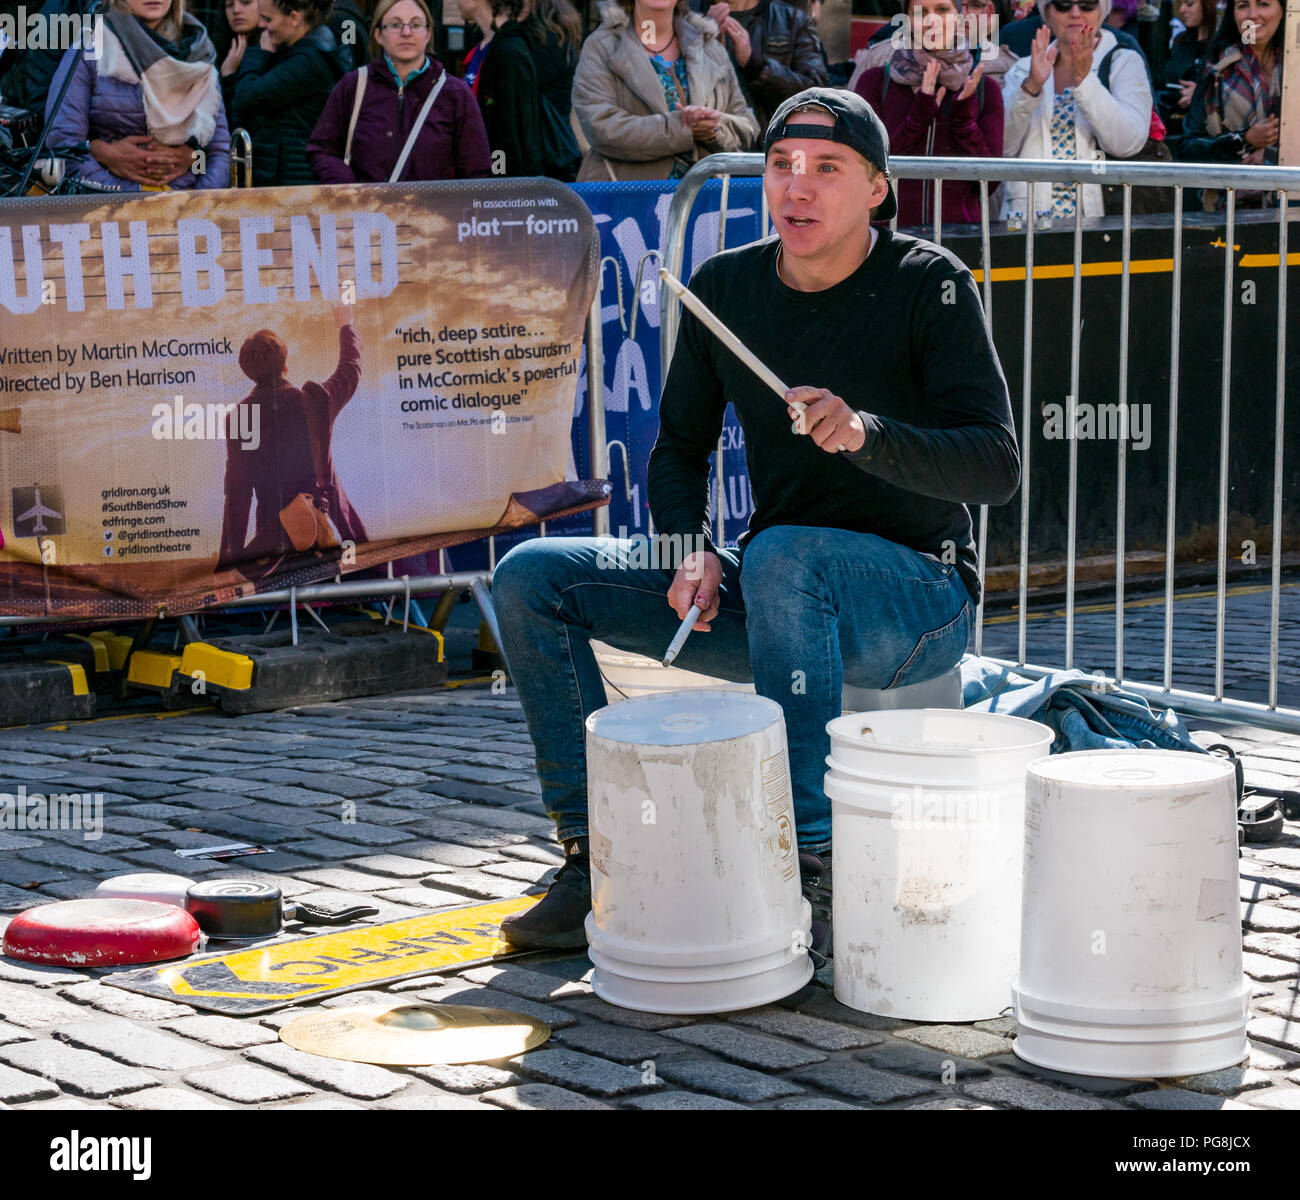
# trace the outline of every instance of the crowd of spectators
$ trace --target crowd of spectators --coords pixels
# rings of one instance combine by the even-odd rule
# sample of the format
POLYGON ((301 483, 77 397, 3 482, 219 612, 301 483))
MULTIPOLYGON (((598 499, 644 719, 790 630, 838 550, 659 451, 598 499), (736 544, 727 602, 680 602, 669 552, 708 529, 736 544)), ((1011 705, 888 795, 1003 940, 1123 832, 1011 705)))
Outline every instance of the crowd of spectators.
MULTIPOLYGON (((885 121, 893 153, 904 155, 1277 163, 1284 13, 1281 0, 1167 0, 1155 43, 1149 0, 914 0, 850 62, 830 63, 817 32, 822 0, 605 0, 589 31, 571 0, 459 0, 468 46, 444 64, 434 53, 435 18, 422 0, 106 0, 103 53, 33 49, 5 56, 0 95, 6 103, 45 112, 49 145, 87 186, 127 191, 228 186, 233 129, 251 138, 254 186, 543 175, 564 181, 678 179, 705 154, 755 148, 772 113, 784 99, 811 86, 845 87, 864 97, 885 121), (976 17, 999 39, 973 38, 976 17)), ((1007 220, 1100 215, 1109 203, 1101 180, 1086 184, 1004 183, 996 201, 1007 220)), ((900 223, 978 220, 980 192, 974 183, 905 181, 897 188, 900 223)), ((87 0, 45 0, 43 13, 78 12, 87 0)), ((1270 192, 1239 192, 1239 204, 1275 203, 1270 192)), ((1205 207, 1222 206, 1222 196, 1205 192, 1205 207)))

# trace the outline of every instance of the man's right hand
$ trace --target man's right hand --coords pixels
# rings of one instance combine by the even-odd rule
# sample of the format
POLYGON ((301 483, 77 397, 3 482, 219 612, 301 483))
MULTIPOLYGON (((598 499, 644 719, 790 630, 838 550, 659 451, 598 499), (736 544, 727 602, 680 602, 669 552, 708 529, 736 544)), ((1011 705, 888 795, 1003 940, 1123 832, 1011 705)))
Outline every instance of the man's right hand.
POLYGON ((702 613, 692 629, 699 631, 709 631, 709 623, 718 613, 720 606, 720 587, 723 576, 722 562, 717 555, 706 551, 699 551, 687 556, 678 569, 667 594, 668 603, 683 621, 693 605, 698 604, 702 613))
POLYGON ((731 11, 729 3, 714 3, 708 10, 706 15, 708 19, 714 21, 720 32, 731 11))

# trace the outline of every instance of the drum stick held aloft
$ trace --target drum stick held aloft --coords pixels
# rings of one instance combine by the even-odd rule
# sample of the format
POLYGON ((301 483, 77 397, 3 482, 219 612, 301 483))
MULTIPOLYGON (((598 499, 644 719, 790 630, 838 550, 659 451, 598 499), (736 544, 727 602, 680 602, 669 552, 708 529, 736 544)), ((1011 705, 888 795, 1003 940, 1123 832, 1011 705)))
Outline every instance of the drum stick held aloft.
MULTIPOLYGON (((785 401, 786 393, 791 389, 772 371, 696 296, 684 284, 665 268, 661 268, 659 273, 661 279, 686 307, 746 366, 768 387, 800 415, 794 427, 796 433, 804 433, 803 421, 806 405, 801 402, 785 401)), ((842 451, 846 448, 842 443, 837 449, 842 451)))

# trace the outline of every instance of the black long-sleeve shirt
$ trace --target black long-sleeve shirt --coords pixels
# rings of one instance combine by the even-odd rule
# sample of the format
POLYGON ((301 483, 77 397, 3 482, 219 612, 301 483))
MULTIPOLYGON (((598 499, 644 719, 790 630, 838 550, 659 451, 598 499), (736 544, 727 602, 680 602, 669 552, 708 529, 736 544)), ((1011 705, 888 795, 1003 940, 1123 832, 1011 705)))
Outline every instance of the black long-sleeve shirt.
POLYGON ((792 433, 786 405, 685 308, 661 401, 659 435, 649 461, 647 498, 659 534, 710 538, 707 510, 709 463, 730 401, 742 428, 754 509, 741 545, 765 528, 780 525, 830 527, 874 534, 955 564, 973 599, 979 595, 977 556, 968 504, 1004 504, 1016 493, 1021 467, 1007 386, 986 325, 972 275, 951 252, 918 239, 878 228, 875 246, 851 276, 823 291, 801 292, 784 285, 776 273, 777 237, 712 257, 692 276, 690 288, 788 386, 825 387, 861 413, 867 437, 860 451, 828 454, 809 437, 792 433))

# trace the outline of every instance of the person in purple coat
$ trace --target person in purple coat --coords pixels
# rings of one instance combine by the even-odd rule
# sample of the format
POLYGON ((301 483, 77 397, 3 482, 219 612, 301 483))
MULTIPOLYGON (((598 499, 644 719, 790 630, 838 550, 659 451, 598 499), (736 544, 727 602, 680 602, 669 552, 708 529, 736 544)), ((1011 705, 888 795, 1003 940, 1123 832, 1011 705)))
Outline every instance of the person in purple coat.
POLYGON ((69 173, 100 189, 118 191, 149 191, 223 188, 229 186, 229 136, 213 46, 203 26, 184 10, 184 0, 112 0, 104 19, 102 54, 75 47, 66 52, 50 88, 46 116, 52 120, 47 145, 52 152, 69 160, 69 173), (61 105, 55 105, 64 79, 71 70, 73 78, 61 105))
POLYGON ((490 176, 491 155, 483 119, 473 92, 463 80, 448 75, 442 64, 427 52, 434 24, 424 0, 380 0, 372 19, 371 36, 376 53, 369 66, 345 75, 332 91, 307 146, 307 158, 318 182, 327 183, 438 180, 490 176), (417 133, 406 162, 395 175, 400 158, 433 89, 439 91, 417 133), (358 105, 358 88, 365 88, 358 105))

